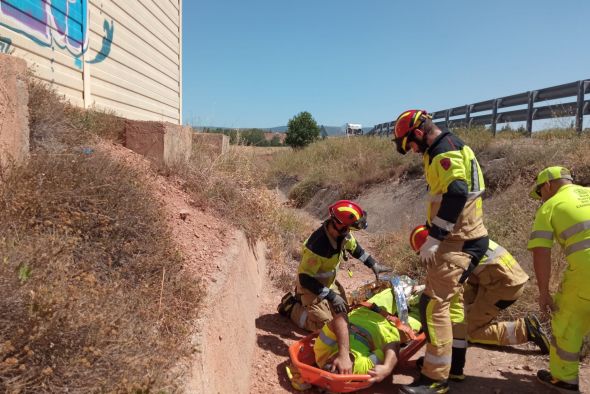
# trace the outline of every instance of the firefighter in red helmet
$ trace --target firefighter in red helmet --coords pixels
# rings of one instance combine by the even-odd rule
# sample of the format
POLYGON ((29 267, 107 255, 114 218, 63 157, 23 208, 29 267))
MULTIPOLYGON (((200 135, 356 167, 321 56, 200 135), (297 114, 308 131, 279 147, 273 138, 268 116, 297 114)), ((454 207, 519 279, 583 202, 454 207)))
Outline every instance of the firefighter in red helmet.
POLYGON ((382 273, 389 272, 393 270, 377 262, 369 253, 364 250, 349 230, 364 230, 367 226, 367 214, 358 204, 347 200, 340 200, 328 207, 329 218, 316 230, 309 237, 303 244, 302 256, 298 269, 298 276, 296 282, 296 295, 289 293, 285 295, 278 309, 281 314, 288 317, 300 327, 309 331, 313 331, 319 329, 336 315, 341 313, 346 314, 348 307, 343 289, 335 279, 339 268, 341 259, 347 253, 358 259, 371 269, 377 277, 382 273))
MULTIPOLYGON (((453 348, 453 327, 451 319, 451 300, 462 297, 462 285, 488 249, 487 231, 483 223, 483 206, 481 196, 485 188, 483 175, 474 153, 463 141, 449 131, 440 129, 427 111, 414 109, 402 112, 395 122, 394 141, 398 152, 402 154, 412 151, 422 155, 425 176, 428 186, 427 222, 429 233, 420 251, 420 259, 426 266, 426 288, 421 298, 422 323, 427 335, 427 346, 421 375, 415 382, 400 389, 401 393, 440 393, 448 391, 448 382, 451 366, 451 356, 453 348)), ((462 351, 466 352, 466 343, 462 351)))

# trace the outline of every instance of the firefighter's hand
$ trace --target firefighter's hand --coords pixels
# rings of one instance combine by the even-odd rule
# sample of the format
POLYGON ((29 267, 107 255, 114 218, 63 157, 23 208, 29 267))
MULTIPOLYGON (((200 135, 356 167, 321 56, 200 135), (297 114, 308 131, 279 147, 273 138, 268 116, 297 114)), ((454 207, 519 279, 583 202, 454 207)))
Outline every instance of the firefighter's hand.
POLYGON ((439 247, 441 241, 435 238, 428 236, 426 241, 420 249, 419 253, 421 262, 428 263, 434 261, 435 255, 439 247))
POLYGON ((540 309, 542 313, 546 314, 550 314, 551 312, 555 311, 555 306, 552 298, 550 294, 548 292, 546 293, 541 293, 538 300, 540 309))
POLYGON ((339 353, 332 363, 331 372, 336 372, 340 374, 351 374, 353 365, 352 361, 348 352, 342 352, 344 353, 339 353))
POLYGON ((342 313, 346 314, 348 311, 348 306, 345 300, 340 295, 335 292, 331 290, 326 298, 329 301, 333 308, 335 313, 337 314, 342 313))
POLYGON ((386 266, 379 263, 375 262, 373 266, 371 268, 374 273, 377 281, 379 278, 380 273, 392 272, 394 270, 391 268, 386 266))

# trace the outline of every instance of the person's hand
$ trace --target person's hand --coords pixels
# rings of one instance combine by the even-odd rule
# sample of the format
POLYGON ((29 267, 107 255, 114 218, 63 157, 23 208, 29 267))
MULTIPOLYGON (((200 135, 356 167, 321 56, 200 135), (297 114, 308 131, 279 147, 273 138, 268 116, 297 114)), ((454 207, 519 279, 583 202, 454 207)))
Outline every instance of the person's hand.
POLYGON ((550 294, 548 292, 546 293, 540 293, 538 301, 540 309, 543 314, 551 314, 551 312, 555 311, 555 306, 552 298, 550 294))
POLYGON ((376 276, 376 280, 379 280, 379 275, 382 273, 391 272, 394 270, 390 267, 388 267, 379 263, 375 262, 371 268, 375 275, 376 276))
POLYGON ((426 241, 420 249, 419 253, 420 259, 423 263, 428 263, 434 261, 434 258, 437 251, 441 242, 441 241, 435 238, 428 236, 426 241))
POLYGON ((331 372, 336 372, 340 374, 351 374, 353 365, 352 361, 348 352, 345 353, 339 353, 332 363, 331 372))
POLYGON ((381 364, 378 364, 373 367, 373 369, 369 370, 368 373, 371 377, 368 381, 371 383, 380 382, 386 378, 390 373, 391 372, 385 365, 381 364))
POLYGON ((335 292, 331 290, 326 298, 329 301, 333 308, 335 313, 340 314, 338 313, 342 313, 346 314, 348 311, 348 306, 346 302, 340 295, 335 292))

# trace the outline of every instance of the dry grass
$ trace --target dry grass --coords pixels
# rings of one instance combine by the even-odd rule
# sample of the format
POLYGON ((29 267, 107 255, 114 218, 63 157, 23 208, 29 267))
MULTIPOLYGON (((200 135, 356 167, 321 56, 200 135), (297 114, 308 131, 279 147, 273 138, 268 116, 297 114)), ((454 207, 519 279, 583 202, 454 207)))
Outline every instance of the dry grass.
POLYGON ((179 371, 172 372, 177 360, 190 352, 188 339, 196 302, 201 296, 200 288, 184 279, 181 256, 172 246, 159 206, 142 183, 142 175, 92 150, 92 142, 99 135, 110 135, 113 129, 105 127, 118 123, 115 119, 97 112, 85 113, 59 101, 52 91, 34 82, 31 91, 30 103, 33 150, 30 163, 3 176, 0 194, 0 392, 121 392, 176 391, 179 371))
POLYGON ((268 249, 269 271, 271 278, 279 288, 284 288, 288 281, 301 244, 309 229, 306 223, 289 208, 281 204, 276 193, 268 189, 262 181, 269 168, 270 157, 277 149, 232 146, 228 153, 220 156, 211 151, 206 145, 193 144, 193 152, 191 162, 187 165, 180 165, 174 168, 168 168, 169 174, 181 178, 183 186, 196 205, 211 208, 235 226, 245 232, 249 242, 266 241, 268 249))
POLYGON ((304 149, 288 151, 276 156, 269 177, 269 184, 278 184, 284 177, 294 177, 301 183, 292 192, 290 198, 295 201, 297 206, 302 206, 312 197, 315 191, 323 187, 328 187, 338 190, 342 198, 351 198, 361 193, 366 186, 377 183, 409 173, 415 173, 419 167, 419 159, 410 155, 402 156, 394 153, 394 147, 392 142, 384 138, 376 137, 358 137, 354 138, 332 138, 316 142, 304 149))
MULTIPOLYGON (((530 253, 526 248, 531 227, 538 204, 528 197, 535 176, 542 168, 552 165, 562 165, 571 169, 578 184, 589 186, 590 180, 590 135, 586 133, 579 136, 572 130, 556 129, 535 133, 531 139, 518 132, 499 132, 496 138, 483 128, 455 131, 474 150, 483 169, 487 187, 484 202, 485 223, 491 238, 509 250, 529 274, 531 279, 522 298, 503 314, 501 318, 514 318, 530 313, 538 313, 537 298, 538 293, 530 253)), ((394 152, 391 142, 384 138, 362 138, 358 139, 329 139, 312 145, 306 149, 292 152, 276 158, 273 175, 278 178, 296 177, 299 182, 292 191, 291 197, 298 206, 303 205, 318 187, 339 188, 344 195, 361 191, 366 185, 386 179, 422 177, 422 170, 418 155, 401 156, 394 152)), ((407 232, 400 231, 372 236, 372 249, 380 261, 391 262, 398 273, 420 278, 424 273, 417 257, 407 245, 407 232)), ((551 287, 556 291, 561 278, 560 272, 566 267, 566 260, 557 245, 553 252, 553 271, 551 287)))

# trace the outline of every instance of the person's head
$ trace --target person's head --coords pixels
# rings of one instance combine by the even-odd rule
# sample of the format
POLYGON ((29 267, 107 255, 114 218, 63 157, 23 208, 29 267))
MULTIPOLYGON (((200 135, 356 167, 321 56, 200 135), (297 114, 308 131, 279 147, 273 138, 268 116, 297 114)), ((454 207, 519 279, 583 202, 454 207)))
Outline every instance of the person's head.
POLYGON ((329 219, 329 223, 335 231, 340 235, 346 235, 351 230, 362 230, 367 228, 367 213, 357 204, 348 200, 340 200, 329 206, 328 210, 330 218, 329 219))
POLYGON ((417 153, 424 153, 434 139, 433 137, 440 133, 440 129, 432 122, 432 117, 426 110, 406 110, 399 115, 395 123, 394 136, 394 141, 398 152, 404 155, 411 150, 417 153))
POLYGON ((544 202, 553 197, 562 186, 573 182, 573 178, 570 171, 567 168, 558 166, 552 166, 544 169, 538 174, 535 180, 535 185, 529 195, 534 199, 541 200, 544 202))
POLYGON ((429 228, 425 225, 420 225, 415 227, 410 234, 410 238, 409 240, 411 248, 417 253, 419 253, 420 249, 425 242, 429 234, 429 228))

